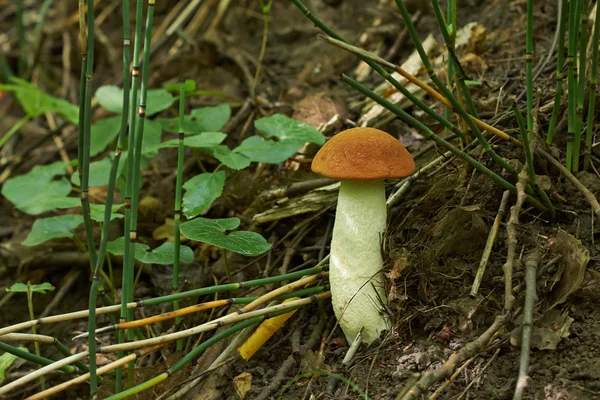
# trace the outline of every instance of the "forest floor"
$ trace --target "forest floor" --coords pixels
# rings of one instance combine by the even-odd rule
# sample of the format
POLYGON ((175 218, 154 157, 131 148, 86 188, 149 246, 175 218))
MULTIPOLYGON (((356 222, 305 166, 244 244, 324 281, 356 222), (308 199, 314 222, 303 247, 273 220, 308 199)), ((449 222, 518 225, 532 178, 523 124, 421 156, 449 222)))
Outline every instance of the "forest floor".
MULTIPOLYGON (((348 347, 340 330, 335 328, 330 303, 303 309, 249 361, 234 360, 201 381, 185 399, 237 399, 240 379, 252 379, 245 399, 277 398, 282 387, 296 377, 280 399, 359 399, 359 395, 347 384, 309 373, 317 369, 339 373, 364 390, 370 399, 394 399, 417 373, 437 370, 455 352, 481 335, 503 311, 505 282, 502 268, 507 258, 507 219, 516 197, 510 196, 477 296, 469 294, 504 191, 487 177, 468 168, 463 161, 452 156, 414 181, 409 191, 390 210, 384 248, 389 307, 395 325, 385 338, 369 347, 361 347, 350 367, 341 364, 348 347), (292 352, 293 343, 304 344, 301 356, 292 352)), ((226 144, 235 145, 254 132, 253 120, 278 112, 320 127, 337 115, 340 121, 326 136, 359 123, 374 125, 398 137, 413 154, 420 154, 416 164, 422 168, 445 152, 436 148, 424 153, 430 142, 402 121, 378 116, 362 96, 337 79, 342 72, 359 78, 369 88, 384 82, 351 54, 316 38, 319 31, 291 2, 275 1, 269 14, 268 39, 257 86, 252 85, 263 38, 263 19, 258 1, 235 1, 220 16, 216 0, 206 0, 200 8, 207 15, 184 25, 185 35, 160 36, 150 62, 150 88, 184 77, 197 81, 197 89, 219 94, 190 97, 190 107, 230 103, 233 117, 226 127, 226 144)), ((517 257, 513 279, 516 300, 514 317, 499 331, 493 343, 475 353, 438 399, 511 399, 518 376, 526 256, 536 251, 540 256, 527 398, 544 400, 600 399, 600 267, 598 261, 599 230, 585 198, 555 167, 536 161, 536 172, 549 178, 557 211, 555 220, 525 202, 517 228, 517 257)), ((233 272, 234 282, 263 276, 264 268, 290 270, 306 262, 318 260, 327 252, 335 209, 330 199, 314 211, 257 225, 252 217, 276 206, 274 201, 260 201, 259 193, 314 178, 306 158, 298 157, 284 164, 253 166, 228 173, 223 196, 211 204, 207 217, 240 217, 244 228, 261 233, 274 247, 255 263, 233 253, 224 255, 215 248, 197 245, 195 262, 182 269, 183 290, 227 281, 225 265, 233 272)), ((518 129, 510 108, 516 99, 524 107, 525 69, 524 61, 526 0, 494 1, 459 0, 458 29, 472 22, 478 24, 464 51, 458 53, 470 81, 471 94, 482 119, 518 137, 518 129)), ((59 289, 72 277, 68 294, 49 313, 53 314, 87 308, 89 281, 87 256, 68 240, 56 240, 34 248, 20 246, 35 218, 17 210, 6 199, 0 197, 0 288, 8 287, 16 281, 49 282, 59 289)), ((415 51, 393 1, 314 0, 306 2, 312 12, 350 41, 400 65, 415 51)), ((77 6, 75 1, 56 4, 48 15, 32 81, 49 92, 77 104, 79 77, 77 6), (64 55, 65 45, 73 49, 64 55)), ((543 146, 554 99, 556 51, 545 61, 552 46, 557 23, 556 2, 536 2, 534 33, 534 70, 542 69, 535 83, 540 141, 543 146)), ((172 217, 176 149, 161 151, 144 173, 140 198, 153 199, 154 208, 140 217, 138 235, 146 244, 157 245, 152 233, 172 217)), ((120 1, 99 1, 94 85, 117 84, 122 81, 120 1)), ((20 140, 12 143, 12 152, 22 157, 10 172, 10 177, 61 159, 53 137, 59 137, 68 157, 77 158, 76 133, 48 135, 47 123, 33 121, 22 127, 20 140), (33 151, 28 146, 46 137, 33 151)), ((443 61, 438 75, 444 78, 443 41, 429 2, 408 2, 421 38, 433 35, 432 53, 443 61)), ((193 365, 137 398, 152 399, 180 387, 185 380, 202 372, 224 348, 224 343, 211 348, 193 365)), ((134 295, 141 299, 170 293, 170 267, 145 265, 134 295)), ((141 360, 136 368, 137 383, 156 375, 182 355, 169 349, 141 360)), ((27 303, 19 296, 0 295, 0 327, 27 320, 27 303)), ((56 336, 69 343, 74 332, 87 330, 85 319, 41 327, 37 332, 56 336)), ((5 115, 0 122, 0 132, 5 132, 23 116, 18 105, 6 92, 0 106, 5 115)), ((186 153, 186 166, 184 181, 204 168, 211 171, 217 164, 209 155, 186 153)), ((524 161, 523 150, 494 139, 494 149, 506 159, 524 161)), ((576 175, 594 195, 600 194, 600 178, 595 169, 576 175)), ((566 125, 561 123, 550 151, 560 160, 565 146, 566 125)), ((155 26, 159 27, 178 2, 156 2, 155 26)), ((471 155, 493 170, 499 170, 481 148, 475 148, 471 155)), ((86 398, 87 385, 69 391, 65 398, 86 398)), ((406 110, 433 127, 435 123, 410 105, 406 110)), ((108 395, 113 388, 110 376, 100 388, 100 399, 108 395)), ((48 294, 34 306, 38 316, 54 294, 48 294)), ((113 257, 115 286, 119 288, 120 259, 113 257)), ((1 31, 10 32, 14 19, 0 19, 1 31)), ((30 4, 25 18, 32 26, 37 7, 30 4)), ((34 383, 17 396, 40 390, 34 383)), ((428 399, 440 382, 424 390, 428 399)), ((189 316, 183 324, 191 326, 198 321, 189 316)), ((14 53, 9 53, 8 62, 16 66, 14 53)), ((104 111, 98 108, 93 118, 101 118, 104 111)), ((114 235, 124 229, 117 222, 114 235)), ((54 374, 46 382, 63 379, 54 374)), ((76 232, 85 242, 82 228, 76 232)))

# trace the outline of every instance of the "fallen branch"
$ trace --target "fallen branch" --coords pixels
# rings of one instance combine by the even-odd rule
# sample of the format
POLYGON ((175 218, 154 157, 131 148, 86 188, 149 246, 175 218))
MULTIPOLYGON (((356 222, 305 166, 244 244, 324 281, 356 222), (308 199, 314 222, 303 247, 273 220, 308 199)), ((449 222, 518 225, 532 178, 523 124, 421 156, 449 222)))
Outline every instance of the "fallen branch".
POLYGON ((526 258, 525 269, 526 292, 523 313, 521 348, 519 374, 513 398, 513 400, 521 400, 529 379, 528 373, 530 354, 530 344, 533 319, 533 310, 534 304, 537 299, 536 288, 536 275, 538 266, 541 261, 541 257, 537 251, 534 251, 526 258))
POLYGON ((469 343, 457 352, 453 353, 443 365, 435 371, 425 372, 417 382, 404 394, 399 395, 395 400, 415 400, 420 399, 423 394, 434 384, 450 377, 455 369, 462 363, 479 353, 489 342, 498 330, 505 325, 509 315, 504 314, 496 317, 494 323, 480 336, 472 342, 469 343))

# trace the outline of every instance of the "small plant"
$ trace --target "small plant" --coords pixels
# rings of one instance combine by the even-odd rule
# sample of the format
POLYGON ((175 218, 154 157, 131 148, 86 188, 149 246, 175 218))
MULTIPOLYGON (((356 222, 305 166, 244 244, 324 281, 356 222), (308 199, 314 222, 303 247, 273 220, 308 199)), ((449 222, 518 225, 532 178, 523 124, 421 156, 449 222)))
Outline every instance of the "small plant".
MULTIPOLYGON (((54 286, 47 282, 40 284, 36 284, 32 285, 29 281, 27 284, 19 283, 14 283, 11 287, 6 289, 7 292, 27 293, 27 301, 30 321, 34 321, 35 317, 33 307, 33 293, 46 294, 47 291, 54 291, 54 286)), ((35 354, 40 358, 40 350, 38 341, 34 341, 35 354)), ((40 375, 40 384, 43 391, 45 387, 44 377, 40 375)), ((38 332, 35 326, 32 326, 31 330, 34 335, 38 332)))

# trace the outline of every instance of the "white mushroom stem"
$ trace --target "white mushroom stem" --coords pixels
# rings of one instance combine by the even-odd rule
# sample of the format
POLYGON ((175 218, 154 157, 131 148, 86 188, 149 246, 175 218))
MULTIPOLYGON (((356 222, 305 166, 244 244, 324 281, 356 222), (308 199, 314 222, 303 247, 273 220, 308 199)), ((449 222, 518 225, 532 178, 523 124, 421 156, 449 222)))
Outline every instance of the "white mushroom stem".
POLYGON ((386 211, 385 187, 382 181, 375 182, 341 181, 331 245, 330 262, 330 284, 334 311, 347 340, 352 343, 360 331, 363 342, 370 343, 377 339, 383 331, 390 329, 390 320, 382 307, 387 303, 382 268, 381 240, 386 226, 386 211))

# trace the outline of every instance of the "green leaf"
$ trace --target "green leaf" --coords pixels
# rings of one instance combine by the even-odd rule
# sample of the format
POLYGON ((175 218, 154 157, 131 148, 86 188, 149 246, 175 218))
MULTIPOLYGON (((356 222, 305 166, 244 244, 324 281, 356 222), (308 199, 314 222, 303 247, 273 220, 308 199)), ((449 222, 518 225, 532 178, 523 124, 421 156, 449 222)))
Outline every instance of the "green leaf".
POLYGON ((321 132, 312 126, 303 122, 298 121, 281 114, 274 114, 274 115, 256 120, 255 125, 256 129, 260 131, 261 136, 265 138, 277 138, 281 141, 293 140, 294 141, 309 142, 321 145, 325 144, 325 139, 321 132))
MULTIPOLYGON (((106 206, 105 204, 90 204, 90 215, 91 219, 97 222, 104 222, 104 214, 106 206)), ((111 221, 117 218, 123 218, 123 214, 119 213, 118 214, 118 210, 124 206, 124 204, 113 204, 111 208, 111 218, 110 216, 111 221)))
MULTIPOLYGON (((99 187, 108 185, 110 171, 112 164, 111 159, 107 157, 97 161, 90 163, 89 170, 89 174, 88 183, 90 187, 99 187)), ((79 173, 74 173, 71 177, 71 181, 73 185, 80 186, 80 182, 79 173)))
MULTIPOLYGON (((46 294, 46 291, 54 291, 55 287, 51 284, 46 282, 39 284, 34 284, 30 285, 31 287, 31 291, 35 293, 46 294)), ((28 293, 28 285, 23 283, 14 283, 11 287, 6 289, 7 292, 21 292, 28 293)))
POLYGON ((117 86, 111 85, 106 85, 100 87, 96 90, 95 95, 97 101, 105 110, 110 111, 116 113, 122 113, 123 103, 123 90, 117 86))
MULTIPOLYGON (((113 161, 113 154, 100 160, 90 163, 88 183, 90 187, 100 187, 108 185, 113 161)), ((117 171, 117 178, 122 172, 126 165, 126 154, 122 154, 117 171)), ((71 177, 71 182, 73 185, 80 186, 79 173, 74 173, 71 177)))
MULTIPOLYGON (((187 93, 196 90, 196 83, 195 81, 190 79, 186 79, 183 85, 184 87, 184 92, 187 93)), ((177 83, 173 84, 169 84, 164 86, 164 89, 171 92, 179 93, 181 85, 180 83, 177 83)))
MULTIPOLYGON (((226 138, 226 134, 219 132, 203 132, 196 135, 192 135, 184 137, 184 146, 188 147, 197 148, 212 148, 219 145, 226 138)), ((178 147, 179 143, 179 139, 172 139, 159 144, 156 148, 178 147)))
MULTIPOLYGON (((223 104, 213 107, 206 107, 192 110, 189 116, 184 116, 184 132, 187 134, 195 134, 205 132, 216 132, 220 130, 230 118, 231 112, 231 107, 227 104, 223 104)), ((165 131, 172 133, 178 133, 179 119, 177 118, 160 118, 158 120, 165 131)))
MULTIPOLYGON (((151 251, 145 251, 142 259, 138 258, 141 261, 147 264, 157 264, 166 265, 173 264, 175 252, 175 244, 170 242, 165 242, 155 249, 151 251)), ((193 262, 193 252, 191 248, 182 245, 180 248, 180 261, 184 263, 189 263, 193 262)), ((137 258, 137 251, 136 256, 137 258)))
POLYGON ((30 232, 27 237, 22 243, 25 246, 35 246, 50 240, 58 238, 71 237, 73 234, 74 229, 83 223, 83 218, 81 215, 69 214, 60 216, 37 219, 34 223, 30 232))
MULTIPOLYGON (((51 196, 42 198, 37 201, 36 206, 49 210, 58 209, 67 209, 81 206, 81 201, 79 198, 71 197, 60 197, 51 196)), ((21 207, 17 207, 17 208, 21 209, 21 207)))
POLYGON ((251 161, 264 163, 277 164, 283 162, 292 156, 304 145, 305 141, 296 141, 288 140, 276 142, 269 140, 264 140, 259 136, 253 136, 244 140, 233 152, 242 154, 251 160, 251 161))
MULTIPOLYGON (((120 114, 122 113, 122 106, 123 90, 117 86, 111 85, 108 85, 99 87, 95 94, 97 100, 103 108, 109 111, 120 114)), ((147 91, 147 100, 146 113, 148 116, 156 114, 170 107, 173 103, 175 99, 169 92, 164 89, 153 89, 147 91)), ((140 93, 138 93, 138 98, 136 103, 139 104, 139 97, 140 93)))
POLYGON ((221 195, 224 187, 225 179, 225 171, 219 171, 214 173, 204 173, 195 176, 183 184, 183 187, 186 191, 183 197, 183 213, 187 218, 191 218, 200 214, 209 207, 211 203, 221 195))
POLYGON ((250 165, 252 160, 243 154, 241 154, 231 151, 227 146, 221 145, 214 148, 213 156, 226 166, 230 168, 238 170, 243 169, 250 165))
POLYGON ((71 186, 68 181, 64 178, 57 180, 53 180, 54 176, 66 174, 66 166, 62 161, 58 161, 52 164, 33 167, 29 173, 9 179, 5 182, 0 193, 22 211, 32 215, 37 215, 55 208, 52 204, 44 204, 44 200, 50 198, 55 199, 67 196, 71 190, 71 186))
POLYGON ((121 115, 100 120, 91 126, 90 141, 90 155, 94 156, 105 150, 108 145, 118 136, 121 122, 121 115))
MULTIPOLYGON (((6 352, 0 356, 0 383, 4 380, 6 379, 6 372, 17 358, 18 357, 14 355, 7 352, 6 352)), ((25 347, 18 347, 18 349, 23 351, 28 352, 28 349, 25 347)))
POLYGON ((74 124, 78 124, 78 116, 79 114, 78 107, 65 100, 52 96, 28 82, 14 77, 11 79, 14 84, 10 84, 0 85, 0 90, 9 91, 14 92, 21 105, 27 114, 33 117, 40 116, 48 112, 56 112, 68 121, 74 124))
POLYGON ((162 130, 161 126, 158 122, 153 120, 145 119, 144 124, 144 134, 142 142, 142 154, 147 157, 151 158, 155 157, 158 153, 157 147, 159 146, 161 139, 162 134, 162 130))
POLYGON ((258 233, 246 231, 239 231, 233 232, 227 235, 226 231, 236 229, 239 225, 241 221, 237 218, 215 219, 197 218, 181 224, 181 233, 189 239, 210 244, 241 254, 249 256, 257 256, 267 251, 270 247, 266 240, 258 233))
MULTIPOLYGON (((135 258, 139 261, 148 264, 157 264, 166 265, 173 264, 174 256, 175 252, 174 243, 166 242, 161 245, 157 248, 153 250, 149 250, 149 246, 140 242, 136 244, 135 258)), ((107 243, 107 252, 119 256, 123 255, 124 237, 120 237, 107 243)), ((193 262, 193 252, 191 248, 182 245, 180 248, 180 262, 189 263, 193 262)))

